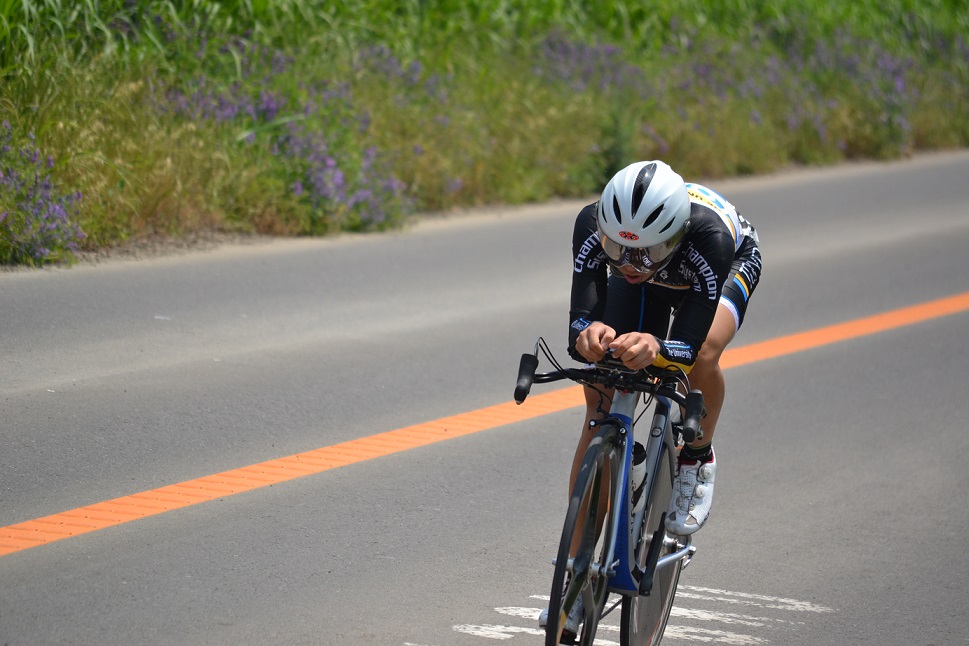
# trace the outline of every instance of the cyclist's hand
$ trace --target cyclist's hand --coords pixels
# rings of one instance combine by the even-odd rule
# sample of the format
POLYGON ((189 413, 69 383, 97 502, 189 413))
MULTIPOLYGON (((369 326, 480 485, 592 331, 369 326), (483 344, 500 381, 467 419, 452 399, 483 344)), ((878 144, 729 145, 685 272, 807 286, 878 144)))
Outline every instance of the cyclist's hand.
POLYGON ((622 361, 625 366, 633 370, 640 370, 649 366, 653 363, 661 349, 659 342, 655 336, 651 334, 638 332, 632 332, 620 336, 612 341, 609 346, 613 351, 613 355, 622 361))
POLYGON ((592 323, 581 332, 577 338, 575 346, 578 353, 584 358, 590 362, 594 363, 603 359, 607 352, 609 345, 616 338, 616 333, 614 329, 601 322, 596 321, 592 323))

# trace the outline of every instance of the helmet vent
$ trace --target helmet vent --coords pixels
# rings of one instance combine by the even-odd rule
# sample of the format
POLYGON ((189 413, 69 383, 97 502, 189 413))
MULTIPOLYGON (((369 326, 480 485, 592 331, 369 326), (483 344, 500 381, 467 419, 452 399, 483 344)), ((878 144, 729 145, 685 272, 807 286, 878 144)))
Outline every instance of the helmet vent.
POLYGON ((640 207, 651 182, 655 174, 656 168, 656 163, 650 163, 643 166, 638 173, 632 190, 631 213, 636 214, 640 207))
MULTIPOLYGON (((622 224, 622 213, 618 199, 614 194, 613 199, 613 209, 618 223, 622 224)), ((635 211, 632 212, 635 213, 635 211)))
POLYGON ((658 232, 661 234, 665 232, 672 226, 675 221, 675 217, 674 219, 670 219, 670 221, 658 232))
MULTIPOLYGON (((654 223, 661 213, 665 207, 665 202, 656 207, 650 214, 643 223, 642 228, 645 229, 654 223)), ((666 226, 668 227, 672 220, 666 226)))

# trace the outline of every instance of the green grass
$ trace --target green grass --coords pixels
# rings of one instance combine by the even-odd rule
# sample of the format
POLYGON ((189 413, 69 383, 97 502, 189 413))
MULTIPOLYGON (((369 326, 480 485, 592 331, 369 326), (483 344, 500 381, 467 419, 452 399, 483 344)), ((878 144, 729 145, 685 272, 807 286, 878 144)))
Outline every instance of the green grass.
POLYGON ((0 262, 42 263, 70 258, 72 243, 91 249, 151 235, 177 236, 211 229, 319 236, 339 230, 377 230, 398 226, 410 212, 594 194, 615 170, 635 159, 662 157, 688 177, 761 173, 793 164, 827 164, 854 158, 892 158, 927 149, 969 144, 969 4, 964 0, 664 0, 369 0, 314 2, 290 0, 150 0, 0 0, 0 113, 9 150, 0 158, 0 262), (49 227, 41 207, 70 197, 71 209, 59 235, 28 243, 49 227), (48 188, 11 183, 32 174, 48 188))

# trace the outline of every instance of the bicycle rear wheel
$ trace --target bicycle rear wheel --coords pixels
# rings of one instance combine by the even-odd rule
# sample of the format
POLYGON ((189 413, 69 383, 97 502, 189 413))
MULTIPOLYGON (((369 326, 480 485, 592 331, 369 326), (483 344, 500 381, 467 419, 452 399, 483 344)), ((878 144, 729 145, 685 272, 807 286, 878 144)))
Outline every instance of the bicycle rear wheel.
POLYGON ((591 646, 608 594, 608 572, 610 564, 605 563, 606 554, 613 540, 610 503, 614 496, 621 456, 618 444, 618 427, 607 423, 594 437, 583 459, 570 500, 557 555, 550 597, 548 622, 546 628, 546 646, 556 646, 560 643, 570 643, 591 646), (580 596, 583 602, 583 621, 574 640, 563 634, 567 618, 580 596), (573 539, 580 535, 581 539, 574 558, 569 558, 573 539))
MULTIPOLYGON (((655 646, 660 643, 668 621, 681 569, 681 562, 675 562, 654 573, 652 588, 649 595, 624 597, 622 601, 620 631, 620 646, 655 646)), ((669 444, 664 444, 662 450, 663 454, 658 471, 652 482, 636 555, 637 563, 640 568, 645 567, 651 544, 655 540, 662 541, 659 557, 667 555, 675 549, 666 543, 665 516, 672 492, 673 482, 669 444)))

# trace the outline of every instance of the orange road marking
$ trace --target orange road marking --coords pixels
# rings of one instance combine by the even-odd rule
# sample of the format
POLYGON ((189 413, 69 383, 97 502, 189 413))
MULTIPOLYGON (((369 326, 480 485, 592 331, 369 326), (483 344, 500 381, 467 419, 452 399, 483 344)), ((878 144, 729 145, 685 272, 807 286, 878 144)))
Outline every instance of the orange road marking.
MULTIPOLYGON (((509 402, 379 434, 118 498, 0 528, 0 556, 208 501, 323 472, 332 469, 404 451, 573 408, 583 403, 581 388, 574 386, 550 392, 530 395, 524 407, 509 402)), ((968 292, 962 294, 851 321, 728 350, 723 355, 721 365, 726 368, 754 363, 969 310, 968 292)))
POLYGON ((721 358, 720 367, 727 368, 762 361, 892 329, 903 327, 969 310, 969 292, 961 294, 813 330, 794 334, 725 351, 721 358))
POLYGON ((582 403, 582 394, 577 387, 533 395, 528 400, 528 406, 519 406, 510 402, 305 452, 196 479, 118 498, 0 528, 0 556, 154 515, 248 491, 352 464, 572 408, 582 403))

